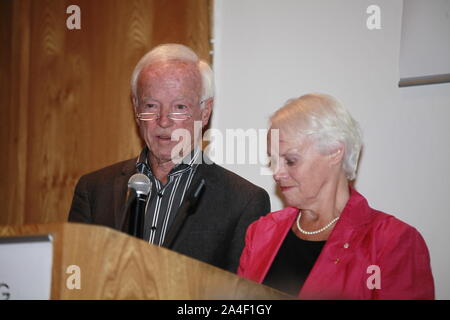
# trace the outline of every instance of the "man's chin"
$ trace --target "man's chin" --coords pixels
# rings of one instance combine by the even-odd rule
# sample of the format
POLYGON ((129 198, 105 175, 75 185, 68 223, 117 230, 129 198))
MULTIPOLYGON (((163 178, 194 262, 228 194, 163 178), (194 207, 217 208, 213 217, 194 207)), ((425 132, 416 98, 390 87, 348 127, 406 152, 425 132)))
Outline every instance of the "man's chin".
POLYGON ((159 165, 165 164, 174 163, 171 158, 164 155, 154 155, 153 158, 154 161, 151 162, 155 162, 159 165))
POLYGON ((188 149, 186 145, 184 149, 177 145, 180 143, 172 141, 172 145, 165 145, 157 144, 156 148, 149 147, 152 157, 159 163, 173 162, 174 163, 180 163, 184 157, 188 155, 191 151, 187 152, 188 149))

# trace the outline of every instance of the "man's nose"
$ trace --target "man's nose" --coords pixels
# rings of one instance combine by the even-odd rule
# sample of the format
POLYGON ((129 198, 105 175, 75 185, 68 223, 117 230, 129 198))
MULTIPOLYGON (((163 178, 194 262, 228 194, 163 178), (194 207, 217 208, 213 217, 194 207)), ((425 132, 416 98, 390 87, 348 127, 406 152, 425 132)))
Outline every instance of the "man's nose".
POLYGON ((159 117, 158 121, 158 125, 163 128, 165 128, 169 127, 173 124, 173 120, 168 117, 169 114, 164 112, 162 112, 159 117))

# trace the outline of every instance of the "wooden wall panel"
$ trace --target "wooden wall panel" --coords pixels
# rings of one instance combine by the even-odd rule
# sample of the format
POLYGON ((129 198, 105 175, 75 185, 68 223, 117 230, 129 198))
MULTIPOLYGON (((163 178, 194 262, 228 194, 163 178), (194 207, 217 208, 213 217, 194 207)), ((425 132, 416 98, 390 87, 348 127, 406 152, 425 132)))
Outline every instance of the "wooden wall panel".
POLYGON ((27 139, 27 108, 28 104, 29 48, 29 1, 8 1, 0 1, 0 28, 1 32, 0 47, 0 164, 2 170, 0 177, 0 223, 11 223, 20 224, 24 221, 26 169, 27 139))
POLYGON ((55 0, 1 0, 1 30, 0 123, 0 147, 2 151, 0 164, 4 171, 1 175, 0 186, 0 224, 18 224, 66 221, 75 183, 82 174, 137 155, 142 145, 135 126, 130 99, 129 81, 133 68, 142 55, 157 44, 171 42, 183 43, 197 51, 202 58, 209 58, 209 12, 210 2, 205 0, 129 0, 79 0, 75 1, 55 0), (81 8, 81 30, 69 30, 66 26, 66 8, 74 3, 81 8))

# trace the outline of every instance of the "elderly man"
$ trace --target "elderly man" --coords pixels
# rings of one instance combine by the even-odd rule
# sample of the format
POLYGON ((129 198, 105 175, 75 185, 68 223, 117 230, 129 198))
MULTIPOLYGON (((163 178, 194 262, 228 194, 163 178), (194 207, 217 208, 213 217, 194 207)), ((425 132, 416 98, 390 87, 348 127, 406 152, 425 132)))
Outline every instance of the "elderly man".
POLYGON ((152 196, 148 198, 146 205, 144 239, 155 245, 165 245, 165 240, 170 231, 180 207, 192 193, 202 179, 205 183, 204 192, 196 205, 194 213, 188 215, 170 248, 178 252, 230 271, 236 272, 244 241, 245 232, 249 224, 270 211, 269 197, 265 191, 233 173, 213 163, 205 157, 198 146, 201 136, 201 129, 208 124, 213 105, 213 73, 208 64, 200 60, 192 50, 180 44, 166 44, 154 48, 141 59, 134 70, 131 81, 132 100, 140 134, 146 145, 138 157, 121 162, 81 177, 77 185, 69 215, 69 221, 104 225, 126 231, 125 205, 128 179, 137 172, 146 174, 152 183, 152 196))

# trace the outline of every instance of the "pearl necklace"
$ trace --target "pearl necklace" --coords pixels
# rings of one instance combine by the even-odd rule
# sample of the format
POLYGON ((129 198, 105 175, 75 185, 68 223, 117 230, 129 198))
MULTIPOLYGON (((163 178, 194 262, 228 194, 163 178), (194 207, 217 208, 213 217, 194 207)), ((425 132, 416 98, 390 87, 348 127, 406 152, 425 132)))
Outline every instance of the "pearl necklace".
POLYGON ((337 221, 340 217, 341 216, 339 216, 332 220, 332 221, 322 228, 318 230, 314 231, 307 231, 303 230, 300 226, 300 219, 302 214, 301 210, 300 212, 297 219, 297 227, 300 232, 307 235, 312 235, 320 233, 327 229, 337 221))

